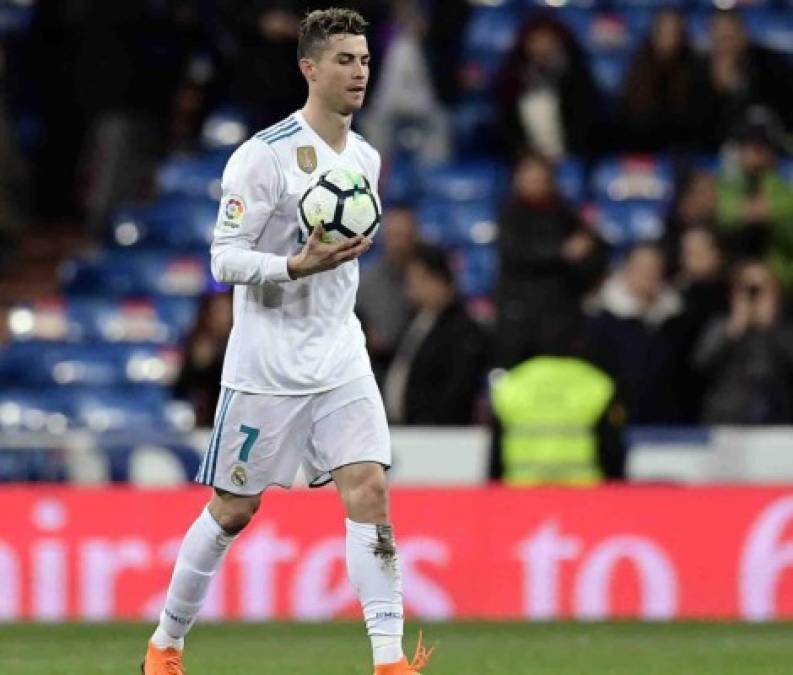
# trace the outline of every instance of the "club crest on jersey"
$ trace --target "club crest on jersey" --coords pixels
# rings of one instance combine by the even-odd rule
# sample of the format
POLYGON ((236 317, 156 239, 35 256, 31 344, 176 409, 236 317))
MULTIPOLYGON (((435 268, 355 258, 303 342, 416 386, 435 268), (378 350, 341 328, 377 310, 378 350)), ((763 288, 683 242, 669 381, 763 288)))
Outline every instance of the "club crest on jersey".
POLYGON ((230 479, 233 484, 238 487, 243 487, 247 482, 247 473, 244 467, 238 465, 233 468, 230 477, 230 479))
POLYGON ((221 221, 224 228, 229 229, 238 229, 242 222, 246 209, 244 201, 241 196, 233 195, 228 195, 222 199, 220 210, 221 214, 221 221))
POLYGON ((309 174, 313 173, 317 167, 317 156, 315 148, 312 146, 299 146, 296 151, 297 155, 297 162, 300 169, 309 174))

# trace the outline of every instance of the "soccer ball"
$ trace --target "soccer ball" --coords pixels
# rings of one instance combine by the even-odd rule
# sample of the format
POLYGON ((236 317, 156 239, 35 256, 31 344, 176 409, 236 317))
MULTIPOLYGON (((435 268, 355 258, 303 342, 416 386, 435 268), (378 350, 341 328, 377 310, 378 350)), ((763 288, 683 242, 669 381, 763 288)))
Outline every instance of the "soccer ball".
POLYGON ((353 171, 335 168, 323 173, 311 183, 299 201, 298 212, 303 241, 308 237, 316 226, 323 223, 325 232, 322 240, 327 243, 335 243, 360 235, 373 238, 381 222, 381 208, 378 198, 366 177, 353 171))

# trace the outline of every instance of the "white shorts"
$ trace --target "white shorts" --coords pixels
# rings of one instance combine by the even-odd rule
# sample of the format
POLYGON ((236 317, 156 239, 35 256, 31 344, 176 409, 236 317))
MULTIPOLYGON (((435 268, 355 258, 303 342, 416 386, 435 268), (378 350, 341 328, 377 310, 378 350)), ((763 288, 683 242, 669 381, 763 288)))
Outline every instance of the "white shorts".
POLYGON ((349 464, 364 462, 376 462, 387 468, 391 465, 390 438, 382 399, 373 376, 369 375, 328 391, 309 395, 275 395, 247 393, 223 387, 216 412, 213 434, 195 480, 239 495, 256 495, 272 484, 290 488, 301 464, 310 487, 320 487, 331 480, 330 471, 349 464))

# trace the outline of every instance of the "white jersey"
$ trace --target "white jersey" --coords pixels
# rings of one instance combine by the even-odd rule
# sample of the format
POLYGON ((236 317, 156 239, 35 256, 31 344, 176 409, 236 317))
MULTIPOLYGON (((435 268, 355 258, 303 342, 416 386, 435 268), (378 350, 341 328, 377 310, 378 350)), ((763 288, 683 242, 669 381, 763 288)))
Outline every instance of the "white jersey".
POLYGON ((353 312, 359 277, 358 261, 352 261, 330 270, 292 281, 287 272, 287 257, 300 251, 297 203, 313 177, 332 168, 344 168, 364 174, 375 188, 379 182, 380 154, 361 137, 350 131, 345 149, 339 154, 311 129, 300 111, 256 135, 237 148, 225 168, 222 181, 222 198, 211 249, 212 274, 218 281, 234 285, 234 322, 225 356, 221 385, 236 390, 253 393, 299 395, 330 390, 372 372, 360 323, 353 312))

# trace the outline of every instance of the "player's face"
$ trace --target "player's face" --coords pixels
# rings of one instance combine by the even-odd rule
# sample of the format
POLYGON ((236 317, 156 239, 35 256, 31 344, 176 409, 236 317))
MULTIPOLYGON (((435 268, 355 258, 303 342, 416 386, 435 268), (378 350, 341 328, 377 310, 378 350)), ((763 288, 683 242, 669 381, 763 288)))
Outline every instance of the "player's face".
POLYGON ((347 115, 357 112, 362 107, 368 82, 370 57, 365 36, 342 34, 332 36, 315 65, 314 91, 332 111, 347 115))

